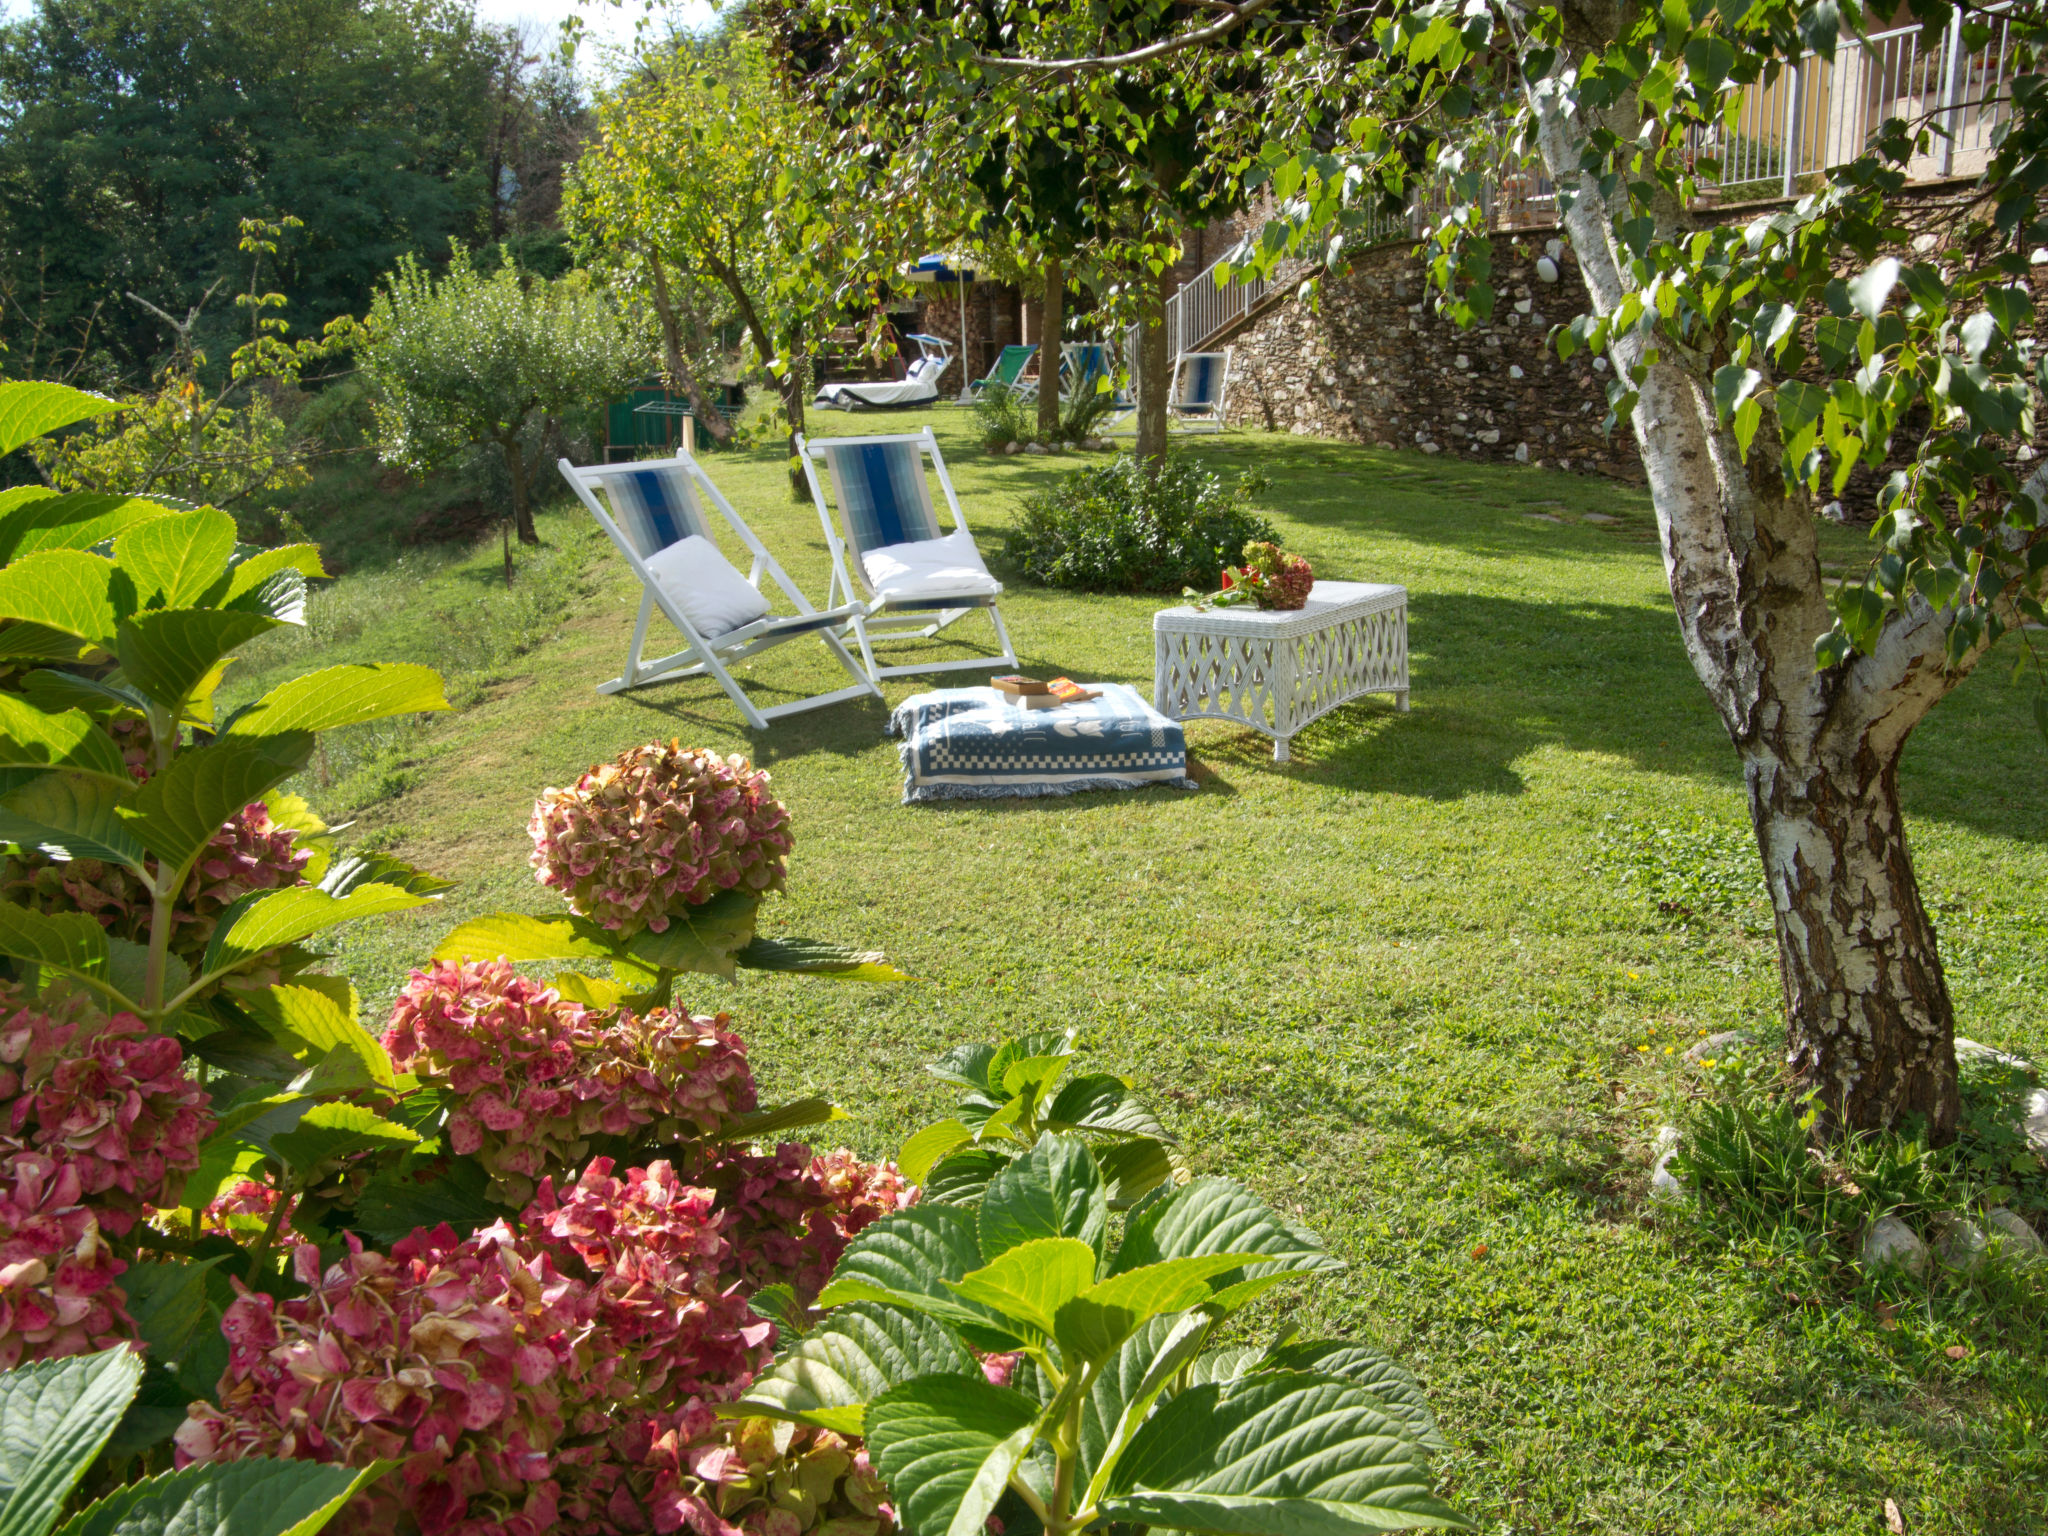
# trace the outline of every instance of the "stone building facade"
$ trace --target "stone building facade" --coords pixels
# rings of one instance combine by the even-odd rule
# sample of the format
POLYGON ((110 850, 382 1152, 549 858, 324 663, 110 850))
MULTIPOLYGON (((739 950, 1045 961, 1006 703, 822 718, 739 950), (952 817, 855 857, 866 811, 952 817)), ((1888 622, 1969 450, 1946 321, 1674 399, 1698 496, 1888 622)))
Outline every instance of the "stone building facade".
POLYGON ((1583 354, 1561 363, 1547 338, 1551 328, 1590 308, 1575 260, 1551 230, 1496 236, 1493 254, 1497 302, 1492 320, 1464 329, 1432 312, 1422 268, 1406 243, 1364 253, 1351 273, 1324 281, 1315 306, 1290 298, 1235 337, 1228 413, 1230 423, 1481 460, 1537 464, 1640 480, 1642 473, 1631 429, 1625 421, 1606 434, 1608 362, 1583 354), (1545 282, 1537 263, 1546 256, 1557 280, 1545 282))

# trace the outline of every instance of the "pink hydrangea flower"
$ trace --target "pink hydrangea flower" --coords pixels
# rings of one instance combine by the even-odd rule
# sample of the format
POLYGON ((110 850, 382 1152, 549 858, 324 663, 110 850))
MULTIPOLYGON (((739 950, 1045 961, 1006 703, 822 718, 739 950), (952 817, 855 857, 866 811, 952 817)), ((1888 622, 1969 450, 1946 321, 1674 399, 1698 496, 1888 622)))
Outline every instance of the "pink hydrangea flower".
POLYGON ((782 888, 792 839, 787 809, 767 791, 769 776, 738 755, 727 757, 670 743, 635 747, 588 771, 570 789, 546 788, 536 802, 529 829, 535 845, 531 860, 539 882, 559 891, 574 911, 616 932, 665 931, 672 913, 732 888, 763 892, 782 888))
POLYGON ((125 1235, 149 1207, 173 1204, 184 1174, 198 1166, 198 1147, 215 1125, 204 1091, 184 1076, 182 1050, 176 1038, 153 1034, 134 1014, 103 1015, 86 994, 55 990, 33 999, 19 986, 0 985, 0 1129, 28 1146, 48 1151, 75 1169, 83 1196, 94 1205, 99 1226, 113 1236, 125 1235))
POLYGON ((0 1137, 0 1369, 10 1369, 26 1361, 92 1352, 132 1338, 135 1330, 116 1280, 127 1268, 105 1240, 93 1209, 86 1202, 78 1163, 52 1151, 25 1147, 16 1138, 0 1137))
POLYGON ((398 1066, 450 1094, 449 1146, 458 1155, 475 1156, 492 1175, 497 1197, 514 1204, 531 1198, 538 1179, 580 1166, 595 1135, 630 1136, 642 1141, 671 1142, 709 1136, 757 1106, 742 1042, 726 1026, 726 1016, 698 1017, 659 1008, 645 1013, 588 1010, 498 961, 441 963, 414 973, 395 1005, 384 1043, 398 1066))
POLYGON ((911 1204, 917 1194, 891 1163, 865 1164, 844 1148, 819 1156, 802 1144, 783 1144, 771 1155, 728 1150, 704 1168, 700 1177, 720 1190, 725 1232, 735 1255, 739 1276, 750 1289, 787 1281, 806 1302, 823 1288, 850 1239, 877 1217, 911 1204))
MULTIPOLYGON (((243 1178, 223 1189, 199 1214, 202 1231, 247 1244, 266 1228, 270 1217, 283 1195, 275 1186, 243 1178), (239 1222, 230 1218, 247 1218, 239 1222)), ((291 1209, 297 1207, 298 1197, 294 1196, 271 1241, 280 1246, 293 1246, 300 1240, 291 1225, 291 1209)))

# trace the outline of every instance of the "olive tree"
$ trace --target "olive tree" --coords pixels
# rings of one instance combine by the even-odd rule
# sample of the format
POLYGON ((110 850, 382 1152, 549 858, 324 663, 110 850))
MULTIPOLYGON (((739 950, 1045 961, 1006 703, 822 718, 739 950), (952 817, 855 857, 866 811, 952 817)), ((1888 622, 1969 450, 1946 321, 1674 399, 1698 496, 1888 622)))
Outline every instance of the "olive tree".
POLYGON ((405 255, 377 293, 357 344, 362 371, 372 391, 383 459, 419 473, 476 444, 498 448, 510 478, 511 504, 505 551, 506 582, 512 581, 510 529, 526 544, 539 542, 532 518, 533 476, 546 470, 536 427, 601 408, 627 391, 647 372, 652 359, 638 328, 607 293, 578 272, 550 281, 520 271, 509 260, 491 272, 479 272, 459 245, 439 279, 412 257, 405 255))

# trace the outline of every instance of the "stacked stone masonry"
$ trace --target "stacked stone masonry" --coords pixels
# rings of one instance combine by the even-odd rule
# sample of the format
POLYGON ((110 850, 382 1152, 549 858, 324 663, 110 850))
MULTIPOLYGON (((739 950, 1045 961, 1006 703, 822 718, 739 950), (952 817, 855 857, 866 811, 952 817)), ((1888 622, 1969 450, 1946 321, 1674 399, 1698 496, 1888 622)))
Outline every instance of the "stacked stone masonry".
POLYGON ((1551 329, 1590 308, 1572 253, 1548 230, 1498 237, 1494 249, 1495 314, 1467 330, 1433 312, 1421 267, 1405 244, 1367 252, 1349 275, 1325 280, 1317 307, 1289 298, 1236 336, 1228 417, 1235 424, 1479 460, 1531 463, 1640 481, 1643 472, 1628 423, 1604 433, 1610 364, 1582 353, 1562 363, 1546 339, 1551 329), (1545 257, 1557 280, 1546 283, 1537 265, 1545 257))

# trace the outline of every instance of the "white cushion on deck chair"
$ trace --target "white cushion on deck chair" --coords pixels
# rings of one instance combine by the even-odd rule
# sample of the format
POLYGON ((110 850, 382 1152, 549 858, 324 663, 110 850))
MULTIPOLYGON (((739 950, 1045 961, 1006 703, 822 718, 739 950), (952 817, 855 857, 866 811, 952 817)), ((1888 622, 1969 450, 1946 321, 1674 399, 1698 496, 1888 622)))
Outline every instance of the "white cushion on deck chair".
POLYGON ((713 542, 699 535, 691 535, 661 550, 643 562, 658 588, 705 640, 712 640, 765 616, 770 610, 769 600, 745 579, 713 542))
POLYGON ((868 551, 862 558, 868 580, 875 591, 888 599, 999 594, 1001 587, 985 568, 971 535, 962 529, 943 537, 885 546, 868 551))

